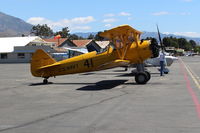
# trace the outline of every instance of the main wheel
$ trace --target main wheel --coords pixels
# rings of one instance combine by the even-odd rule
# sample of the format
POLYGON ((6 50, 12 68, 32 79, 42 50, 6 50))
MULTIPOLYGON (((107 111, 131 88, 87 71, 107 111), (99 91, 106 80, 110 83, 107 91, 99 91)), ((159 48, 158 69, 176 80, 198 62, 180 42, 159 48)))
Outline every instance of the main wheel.
POLYGON ((147 82, 150 80, 151 76, 150 72, 149 71, 145 71, 145 72, 147 76, 147 82))
POLYGON ((136 74, 135 79, 136 83, 139 84, 146 84, 148 80, 148 76, 146 72, 140 72, 136 74))

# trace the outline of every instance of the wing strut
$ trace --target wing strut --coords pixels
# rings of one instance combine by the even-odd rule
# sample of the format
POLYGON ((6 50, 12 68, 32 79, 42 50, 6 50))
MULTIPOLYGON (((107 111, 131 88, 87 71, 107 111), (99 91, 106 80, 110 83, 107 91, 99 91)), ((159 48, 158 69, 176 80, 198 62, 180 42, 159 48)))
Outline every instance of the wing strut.
POLYGON ((131 46, 133 43, 134 41, 137 49, 138 45, 139 46, 138 42, 140 35, 142 32, 136 30, 128 25, 122 25, 104 32, 100 34, 100 36, 110 39, 113 43, 119 57, 119 58, 123 60, 126 56, 128 50, 131 46))

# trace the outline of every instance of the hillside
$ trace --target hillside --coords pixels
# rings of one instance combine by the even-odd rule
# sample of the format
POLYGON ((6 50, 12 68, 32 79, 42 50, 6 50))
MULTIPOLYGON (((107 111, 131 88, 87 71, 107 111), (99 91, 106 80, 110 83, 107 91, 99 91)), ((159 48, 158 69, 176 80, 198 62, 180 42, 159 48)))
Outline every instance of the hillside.
POLYGON ((0 37, 5 37, 10 36, 8 37, 21 36, 23 34, 29 34, 32 27, 32 25, 27 23, 21 19, 8 15, 4 13, 0 12, 0 37))
MULTIPOLYGON (((161 32, 161 38, 168 37, 172 37, 170 36, 177 38, 184 38, 188 40, 193 40, 199 44, 200 44, 200 38, 195 38, 183 36, 180 36, 172 34, 162 34, 161 32)), ((141 36, 142 39, 144 39, 148 37, 152 37, 157 39, 158 41, 158 33, 156 32, 143 32, 143 34, 141 36)))

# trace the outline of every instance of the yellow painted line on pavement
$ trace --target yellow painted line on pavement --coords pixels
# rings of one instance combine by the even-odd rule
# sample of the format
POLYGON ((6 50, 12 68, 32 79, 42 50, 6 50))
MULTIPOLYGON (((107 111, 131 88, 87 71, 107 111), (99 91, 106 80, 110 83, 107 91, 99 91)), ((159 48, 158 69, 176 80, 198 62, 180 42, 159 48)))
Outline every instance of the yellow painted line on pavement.
POLYGON ((200 91, 200 85, 198 81, 198 76, 192 71, 190 67, 183 62, 182 59, 180 59, 183 64, 185 67, 187 71, 191 77, 198 88, 200 91))

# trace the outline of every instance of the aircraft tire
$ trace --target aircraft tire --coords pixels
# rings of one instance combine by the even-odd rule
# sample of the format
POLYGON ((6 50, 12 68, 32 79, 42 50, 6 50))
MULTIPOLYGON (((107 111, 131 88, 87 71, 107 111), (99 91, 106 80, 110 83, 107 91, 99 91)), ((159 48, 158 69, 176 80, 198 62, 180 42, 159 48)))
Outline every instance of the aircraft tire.
POLYGON ((145 72, 147 76, 147 82, 151 79, 151 75, 149 71, 145 71, 145 72))
POLYGON ((128 71, 128 67, 125 67, 125 71, 128 71))
POLYGON ((140 72, 136 74, 135 79, 136 83, 139 84, 146 84, 148 80, 148 76, 146 72, 140 72))
POLYGON ((48 80, 46 79, 44 79, 43 82, 43 84, 48 84, 48 80))

